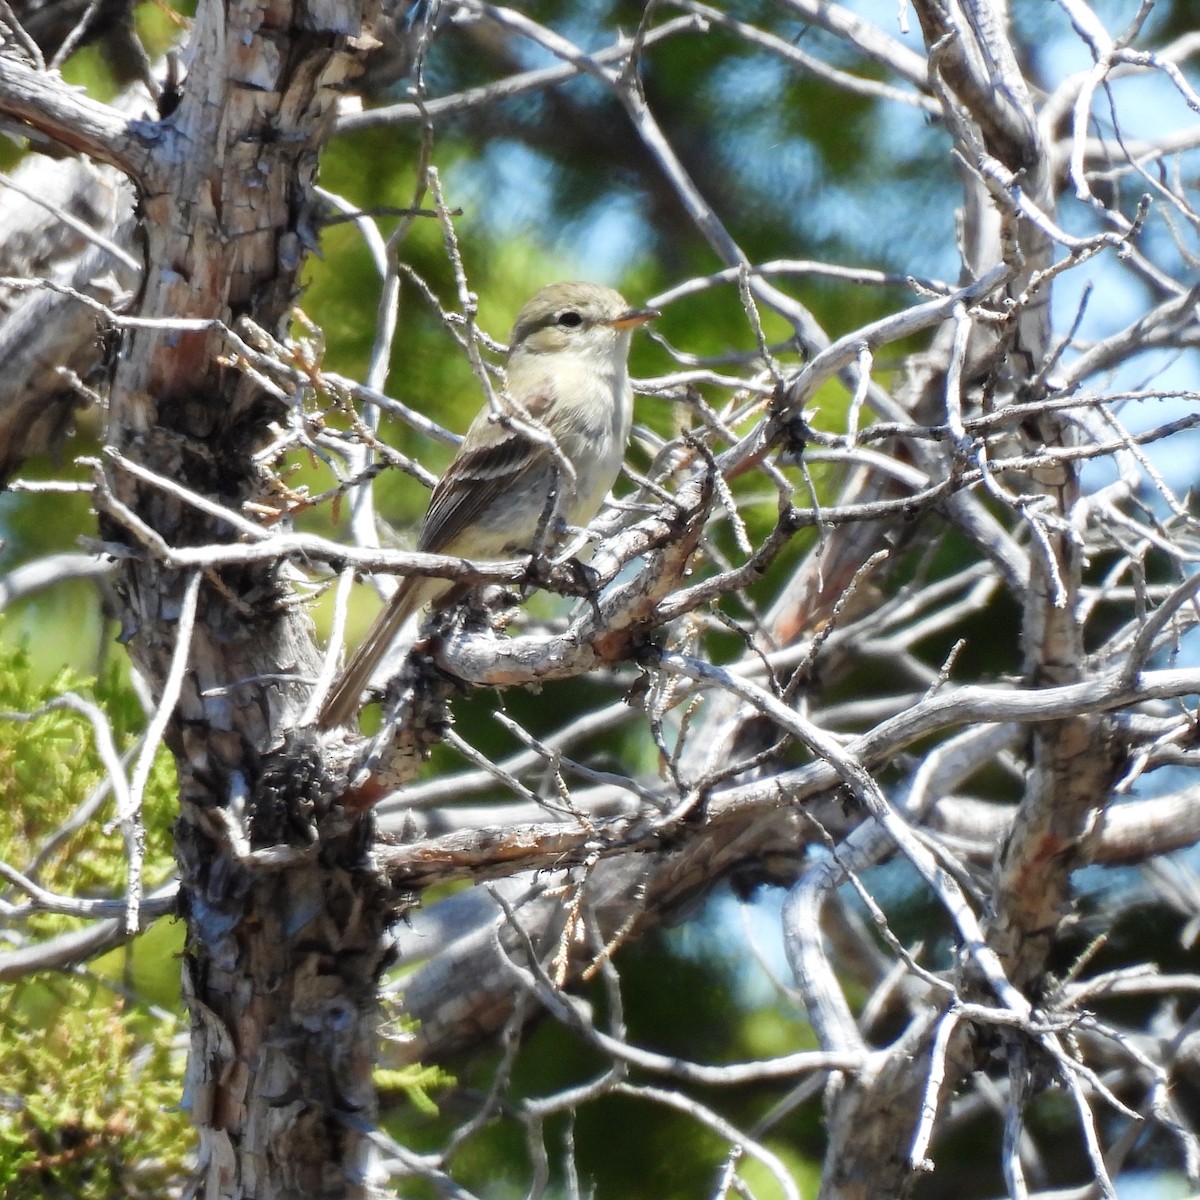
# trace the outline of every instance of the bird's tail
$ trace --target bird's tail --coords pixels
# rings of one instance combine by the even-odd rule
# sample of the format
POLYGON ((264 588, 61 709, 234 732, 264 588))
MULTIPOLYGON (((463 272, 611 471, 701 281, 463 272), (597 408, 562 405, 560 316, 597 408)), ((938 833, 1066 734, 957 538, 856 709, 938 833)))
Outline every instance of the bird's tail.
POLYGON ((439 583, 444 587, 444 581, 413 577, 403 581, 345 667, 321 705, 316 718, 316 727, 325 730, 349 723, 358 711, 361 694, 368 685, 377 666, 408 619, 432 599, 439 583))

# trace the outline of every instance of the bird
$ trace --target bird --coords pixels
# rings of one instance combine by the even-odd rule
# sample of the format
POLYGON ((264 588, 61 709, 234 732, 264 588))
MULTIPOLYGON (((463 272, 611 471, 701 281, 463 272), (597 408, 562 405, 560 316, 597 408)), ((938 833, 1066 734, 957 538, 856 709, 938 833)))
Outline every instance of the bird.
MULTIPOLYGON (((633 397, 627 367, 632 331, 661 314, 651 308, 632 308, 617 291, 591 282, 557 282, 541 288, 520 310, 510 334, 505 386, 476 416, 446 472, 435 487, 416 542, 420 551, 495 562, 538 552, 554 541, 564 526, 585 526, 595 517, 620 472, 632 424, 633 397)), ((451 603, 463 590, 452 580, 414 575, 405 577, 334 684, 316 714, 317 728, 329 730, 348 723, 358 710, 360 698, 379 663, 408 619, 426 606, 451 603)))

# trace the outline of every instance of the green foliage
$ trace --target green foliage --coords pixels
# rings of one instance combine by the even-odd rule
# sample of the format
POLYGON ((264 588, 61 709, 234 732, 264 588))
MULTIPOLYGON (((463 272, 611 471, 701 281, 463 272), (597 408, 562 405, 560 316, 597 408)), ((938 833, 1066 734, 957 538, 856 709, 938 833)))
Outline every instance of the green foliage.
MULTIPOLYGON (((373 1071, 373 1078, 383 1109, 408 1106, 420 1119, 433 1119, 439 1115, 439 1106, 432 1094, 455 1086, 455 1077, 439 1067, 419 1064, 408 1064, 399 1068, 379 1066, 373 1071)), ((411 1033, 414 1023, 399 1011, 381 1031, 383 1042, 383 1055, 386 1059, 388 1041, 402 1039, 411 1033)))
MULTIPOLYGON (((113 1196, 160 1196, 182 1178, 189 1142, 187 1118, 178 1111, 182 1065, 175 1019, 123 998, 100 981, 105 976, 146 1000, 177 1007, 180 927, 161 921, 130 948, 115 951, 96 963, 91 981, 46 974, 0 990, 0 1192, 9 1200, 46 1196, 104 1200, 113 1196)), ((113 815, 111 797, 89 809, 106 776, 92 723, 83 711, 56 702, 66 694, 106 715, 118 753, 131 751, 145 719, 135 696, 116 668, 91 681, 64 667, 42 682, 25 646, 0 644, 0 832, 0 859, 35 877, 40 885, 63 896, 121 895, 125 888, 126 858, 120 831, 105 832, 105 821, 113 815)), ((171 870, 170 824, 174 803, 174 770, 167 752, 159 750, 144 801, 147 882, 156 884, 171 870)), ((12 926, 20 939, 41 940, 77 926, 75 918, 34 912, 12 926)), ((26 898, 8 888, 7 900, 21 909, 26 898)))
POLYGON ((402 1096, 423 1117, 435 1117, 438 1112, 438 1106, 430 1093, 452 1085, 455 1077, 436 1067, 426 1067, 418 1064, 399 1069, 377 1068, 373 1076, 383 1103, 395 1103, 394 1096, 402 1096))
MULTIPOLYGON (((118 752, 126 756, 132 750, 144 719, 135 696, 114 666, 102 679, 87 680, 65 667, 44 683, 37 681, 27 648, 0 645, 0 794, 7 800, 0 808, 0 857, 11 864, 31 866, 42 886, 65 895, 120 894, 125 888, 125 858, 120 830, 106 831, 105 822, 114 815, 111 796, 87 819, 75 820, 107 778, 92 722, 80 708, 65 706, 56 699, 68 693, 105 714, 118 752), (64 836, 60 831, 68 825, 79 825, 64 836)), ((145 877, 152 887, 172 870, 170 831, 174 802, 174 767, 165 748, 159 749, 145 796, 142 817, 146 830, 145 877)), ((44 935, 70 926, 71 918, 37 913, 24 926, 30 934, 44 935)))
POLYGON ((29 982, 0 999, 0 1192, 9 1200, 109 1200, 113 1197, 162 1197, 182 1183, 192 1139, 186 1115, 178 1109, 183 1063, 174 1019, 123 1003, 104 988, 84 980, 55 977, 48 981, 29 982))

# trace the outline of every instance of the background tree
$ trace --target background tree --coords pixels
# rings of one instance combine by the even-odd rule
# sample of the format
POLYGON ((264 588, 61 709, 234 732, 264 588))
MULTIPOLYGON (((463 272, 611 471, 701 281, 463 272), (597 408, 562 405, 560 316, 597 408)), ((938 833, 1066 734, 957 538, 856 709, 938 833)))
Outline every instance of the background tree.
POLYGON ((1195 1125, 1194 916, 1196 626, 1194 164, 1200 130, 1186 5, 939 3, 853 10, 817 2, 496 7, 467 0, 386 12, 206 1, 194 13, 58 4, 4 11, 0 114, 28 144, 0 190, 4 296, 5 644, 4 685, 5 1079, 0 1176, 14 1194, 157 1194, 184 1187, 179 1120, 157 1113, 172 1073, 172 1009, 188 1011, 185 1112, 199 1134, 192 1186, 205 1196, 476 1195, 1025 1195, 1056 1187, 1102 1196, 1149 1167, 1158 1193, 1200 1174, 1195 1125), (482 567, 399 549, 482 394, 508 321, 538 284, 574 274, 605 278, 664 314, 633 360, 645 400, 618 503, 598 522, 590 597, 564 565, 513 614, 529 563, 482 567), (365 736, 317 736, 309 714, 374 605, 354 580, 416 571, 487 585, 397 663, 365 736))

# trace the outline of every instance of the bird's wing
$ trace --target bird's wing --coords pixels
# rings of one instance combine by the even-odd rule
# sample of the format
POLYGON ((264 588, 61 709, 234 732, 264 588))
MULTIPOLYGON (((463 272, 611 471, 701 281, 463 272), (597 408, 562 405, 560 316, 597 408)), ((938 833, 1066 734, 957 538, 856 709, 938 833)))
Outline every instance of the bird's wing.
MULTIPOLYGON (((455 553, 454 544, 465 530, 479 523, 486 513, 501 505, 526 483, 531 474, 545 468, 549 454, 547 447, 525 434, 518 425, 492 419, 486 411, 476 419, 459 453, 435 488, 419 535, 418 546, 421 551, 455 553)), ((545 406, 531 402, 526 407, 536 419, 536 410, 545 406)))

